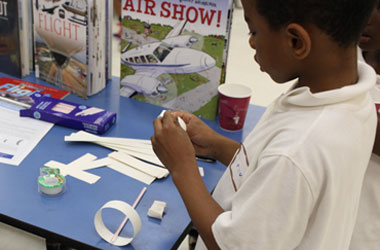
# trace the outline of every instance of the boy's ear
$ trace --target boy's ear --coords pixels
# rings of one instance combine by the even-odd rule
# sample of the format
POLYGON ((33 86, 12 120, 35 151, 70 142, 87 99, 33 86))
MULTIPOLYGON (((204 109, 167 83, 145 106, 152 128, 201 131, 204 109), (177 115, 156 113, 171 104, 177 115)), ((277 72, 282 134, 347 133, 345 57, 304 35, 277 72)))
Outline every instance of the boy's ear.
POLYGON ((288 42, 288 46, 290 47, 293 52, 292 52, 294 57, 298 59, 303 59, 307 57, 310 53, 311 47, 311 40, 309 32, 301 25, 300 25, 296 23, 290 23, 286 28, 286 33, 288 42))

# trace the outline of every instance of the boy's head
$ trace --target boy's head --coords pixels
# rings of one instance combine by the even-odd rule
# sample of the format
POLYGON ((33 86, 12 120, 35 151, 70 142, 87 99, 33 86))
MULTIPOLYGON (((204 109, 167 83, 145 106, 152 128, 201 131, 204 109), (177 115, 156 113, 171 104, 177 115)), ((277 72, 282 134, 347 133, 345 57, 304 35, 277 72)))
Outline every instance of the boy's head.
POLYGON ((357 79, 356 64, 356 49, 361 33, 367 22, 377 0, 242 0, 245 18, 251 34, 249 42, 251 47, 256 50, 255 58, 262 70, 268 73, 273 80, 280 83, 299 78, 299 86, 309 86, 311 90, 316 92, 339 87, 333 86, 331 82, 341 82, 345 84, 352 84, 357 79), (339 72, 335 69, 336 65, 340 65, 339 72), (325 81, 321 76, 325 76, 330 82, 325 81))
POLYGON ((359 45, 362 50, 364 51, 371 52, 380 51, 380 1, 378 1, 376 8, 373 10, 367 25, 364 30, 360 39, 359 45))
POLYGON ((302 25, 309 24, 314 25, 329 36, 340 45, 344 47, 352 45, 357 43, 361 33, 367 22, 371 12, 377 0, 255 0, 258 13, 265 17, 271 27, 276 30, 291 23, 297 23, 302 25))

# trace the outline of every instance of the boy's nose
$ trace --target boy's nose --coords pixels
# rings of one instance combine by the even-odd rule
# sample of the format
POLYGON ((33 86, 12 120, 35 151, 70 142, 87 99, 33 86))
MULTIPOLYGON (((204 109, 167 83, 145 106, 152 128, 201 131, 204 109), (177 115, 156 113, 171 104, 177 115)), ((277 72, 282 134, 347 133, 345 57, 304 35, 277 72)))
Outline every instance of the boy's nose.
POLYGON ((249 39, 249 43, 251 48, 255 50, 256 50, 255 41, 254 35, 251 35, 249 39))
POLYGON ((376 7, 372 12, 367 25, 369 25, 373 22, 376 17, 376 14, 378 13, 376 13, 378 10, 376 7))

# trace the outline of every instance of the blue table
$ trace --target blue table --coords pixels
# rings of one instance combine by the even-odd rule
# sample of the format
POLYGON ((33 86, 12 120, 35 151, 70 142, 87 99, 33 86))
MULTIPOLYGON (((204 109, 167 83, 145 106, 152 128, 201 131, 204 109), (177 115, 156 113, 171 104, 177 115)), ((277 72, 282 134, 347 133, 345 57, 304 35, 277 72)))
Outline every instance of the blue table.
MULTIPOLYGON (((65 193, 54 197, 50 197, 39 194, 37 186, 37 179, 40 167, 50 160, 68 163, 88 152, 93 154, 100 158, 105 157, 111 150, 89 143, 66 143, 63 138, 76 130, 58 126, 54 126, 38 145, 19 166, 0 164, 0 221, 49 239, 55 240, 78 249, 143 249, 152 250, 177 248, 187 232, 190 220, 183 202, 170 177, 155 181, 148 187, 146 192, 136 209, 140 216, 142 221, 141 231, 129 246, 117 247, 106 242, 96 233, 93 222, 96 211, 110 200, 120 200, 132 204, 145 184, 106 168, 97 169, 89 171, 102 177, 97 183, 91 185, 67 176, 67 188, 65 193), (158 200, 167 202, 166 213, 161 221, 147 217, 147 212, 154 200, 158 200)), ((152 122, 163 108, 119 96, 119 78, 114 78, 102 92, 86 100, 80 98, 70 94, 66 100, 107 109, 117 113, 117 123, 104 136, 149 139, 153 132, 152 122)), ((242 141, 260 118, 266 108, 251 105, 249 111, 243 131, 237 132, 227 132, 220 129, 216 121, 205 121, 213 128, 222 134, 238 141, 242 141)), ((208 189, 212 190, 226 168, 221 163, 209 163, 199 162, 200 166, 204 167, 205 173, 204 180, 208 189)), ((124 217, 121 213, 111 210, 104 210, 103 217, 106 224, 111 231, 115 231, 124 217)), ((130 222, 120 234, 125 236, 131 233, 130 222)), ((30 76, 23 80, 49 85, 30 76)), ((0 77, 5 75, 0 73, 0 77)))

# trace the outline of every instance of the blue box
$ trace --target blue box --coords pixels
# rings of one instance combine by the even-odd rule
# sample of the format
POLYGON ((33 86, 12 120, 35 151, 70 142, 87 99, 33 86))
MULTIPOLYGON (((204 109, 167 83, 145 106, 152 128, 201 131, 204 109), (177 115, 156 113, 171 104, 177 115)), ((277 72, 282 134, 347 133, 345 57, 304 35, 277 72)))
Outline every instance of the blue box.
POLYGON ((116 113, 108 111, 98 108, 66 101, 49 97, 42 97, 35 100, 35 104, 28 109, 20 110, 20 117, 29 117, 76 129, 81 130, 96 134, 104 134, 112 125, 116 123, 116 113))

